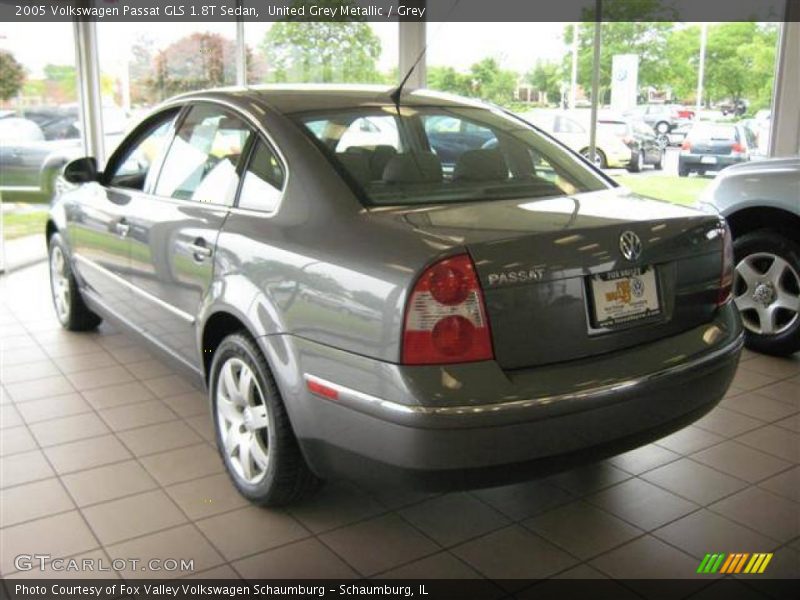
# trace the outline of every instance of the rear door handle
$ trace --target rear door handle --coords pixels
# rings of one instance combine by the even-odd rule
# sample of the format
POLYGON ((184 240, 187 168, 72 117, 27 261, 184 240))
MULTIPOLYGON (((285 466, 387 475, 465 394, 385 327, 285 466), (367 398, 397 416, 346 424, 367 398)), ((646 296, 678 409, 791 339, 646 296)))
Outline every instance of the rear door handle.
POLYGON ((212 255, 212 249, 208 247, 206 242, 203 238, 199 238, 193 241, 189 246, 194 258, 197 262, 201 262, 208 258, 212 255))

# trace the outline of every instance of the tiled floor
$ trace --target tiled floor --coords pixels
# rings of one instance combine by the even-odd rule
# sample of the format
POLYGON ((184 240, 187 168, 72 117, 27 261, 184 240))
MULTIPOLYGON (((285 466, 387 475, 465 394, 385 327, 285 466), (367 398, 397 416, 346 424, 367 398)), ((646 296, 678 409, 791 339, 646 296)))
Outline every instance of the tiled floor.
MULTIPOLYGON (((357 576, 471 578, 610 577, 624 578, 691 577, 704 553, 776 551, 766 575, 800 577, 800 357, 783 361, 746 353, 731 391, 717 409, 695 424, 656 443, 601 463, 534 482, 493 489, 438 495, 365 490, 345 481, 328 485, 318 497, 290 510, 266 510, 249 506, 230 486, 214 448, 204 395, 147 351, 136 338, 104 326, 97 333, 77 335, 60 330, 51 310, 43 264, 0 278, 0 338, 2 342, 2 411, 0 499, 0 575, 15 577, 14 556, 37 553, 58 557, 194 559, 194 575, 209 577, 352 577, 357 576)), ((119 575, 135 578, 143 573, 125 571, 119 575)))

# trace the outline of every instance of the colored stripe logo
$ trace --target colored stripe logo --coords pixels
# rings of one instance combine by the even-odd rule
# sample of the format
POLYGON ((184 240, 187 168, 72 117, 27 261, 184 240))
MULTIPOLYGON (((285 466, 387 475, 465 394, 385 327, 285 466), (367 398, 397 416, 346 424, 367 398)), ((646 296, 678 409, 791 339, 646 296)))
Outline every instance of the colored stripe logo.
POLYGON ((773 553, 732 553, 728 554, 724 553, 710 553, 705 555, 696 572, 700 574, 737 574, 741 573, 748 574, 763 574, 767 566, 773 557, 773 553))

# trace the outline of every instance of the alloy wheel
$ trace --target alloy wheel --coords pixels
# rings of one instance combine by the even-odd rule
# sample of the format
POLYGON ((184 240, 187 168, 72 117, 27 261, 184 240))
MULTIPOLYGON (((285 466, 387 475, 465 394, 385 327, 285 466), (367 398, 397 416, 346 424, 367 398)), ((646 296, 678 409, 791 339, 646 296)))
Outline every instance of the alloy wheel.
POLYGON ((63 252, 58 245, 53 245, 50 256, 50 268, 51 288, 54 305, 58 318, 62 323, 66 323, 69 319, 70 313, 70 286, 65 257, 63 252))
POLYGON ((784 332, 794 325, 800 316, 800 277, 793 267, 783 258, 771 253, 764 252, 748 255, 736 265, 734 288, 734 300, 741 314, 743 325, 751 332, 761 335, 776 335, 784 332))
POLYGON ((269 425, 270 421, 264 396, 253 370, 240 358, 229 358, 221 367, 216 387, 216 410, 224 451, 229 462, 238 477, 248 484, 257 484, 264 478, 269 462, 269 425))

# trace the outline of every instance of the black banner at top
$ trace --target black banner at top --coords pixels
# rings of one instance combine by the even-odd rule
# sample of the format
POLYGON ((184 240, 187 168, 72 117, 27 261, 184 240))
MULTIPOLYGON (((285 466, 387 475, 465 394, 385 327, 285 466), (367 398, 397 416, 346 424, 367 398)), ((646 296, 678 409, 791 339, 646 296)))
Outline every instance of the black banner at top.
POLYGON ((384 21, 471 22, 564 22, 597 21, 627 21, 709 22, 732 21, 776 22, 799 19, 800 0, 173 0, 0 0, 0 22, 86 21, 109 22, 220 22, 242 20, 250 22, 270 22, 286 20, 309 21, 384 21))

